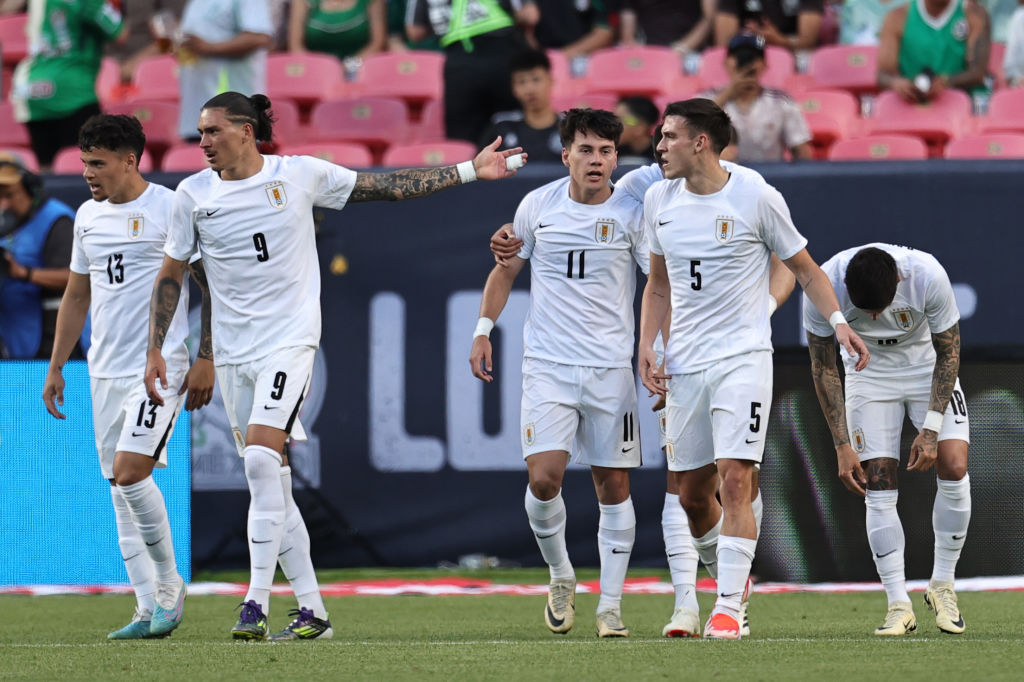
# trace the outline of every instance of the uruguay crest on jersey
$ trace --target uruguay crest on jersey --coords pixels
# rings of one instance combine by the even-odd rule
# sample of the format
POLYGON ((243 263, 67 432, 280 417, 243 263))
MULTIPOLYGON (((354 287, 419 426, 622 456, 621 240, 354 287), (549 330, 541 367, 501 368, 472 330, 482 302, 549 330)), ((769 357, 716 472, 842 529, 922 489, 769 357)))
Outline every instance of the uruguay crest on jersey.
POLYGON ((528 422, 523 428, 523 441, 526 446, 529 446, 533 445, 536 439, 536 428, 534 422, 528 422))
POLYGON ((717 217, 715 225, 715 234, 716 238, 720 243, 724 244, 729 242, 733 235, 735 222, 733 218, 729 217, 717 217))
POLYGON ((614 237, 615 227, 615 223, 614 219, 597 219, 595 226, 595 239, 598 244, 610 244, 614 237))
POLYGON ((267 185, 265 189, 271 206, 276 209, 283 209, 287 204, 287 196, 284 188, 284 184, 280 182, 276 182, 267 185))
POLYGON ((144 230, 144 214, 133 214, 128 217, 128 235, 130 239, 135 240, 139 239, 142 235, 144 230))
POLYGON ((909 307, 905 308, 893 309, 892 312, 896 322, 901 329, 908 331, 912 329, 914 324, 914 320, 912 311, 909 307))
POLYGON ((861 428, 856 428, 852 433, 853 449, 858 453, 863 453, 865 449, 866 445, 864 433, 861 428))

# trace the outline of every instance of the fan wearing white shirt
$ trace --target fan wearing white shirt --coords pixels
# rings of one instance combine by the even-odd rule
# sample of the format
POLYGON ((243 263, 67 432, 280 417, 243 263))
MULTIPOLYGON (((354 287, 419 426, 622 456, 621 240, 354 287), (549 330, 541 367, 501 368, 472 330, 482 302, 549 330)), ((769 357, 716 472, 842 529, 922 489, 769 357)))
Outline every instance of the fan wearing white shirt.
POLYGON ((290 624, 270 638, 276 641, 332 637, 333 633, 311 561, 308 532, 291 492, 291 473, 285 449, 288 439, 306 437, 297 417, 311 380, 313 358, 321 336, 320 275, 314 233, 313 206, 341 209, 350 201, 399 200, 422 196, 477 179, 498 179, 514 175, 519 148, 496 152, 500 138, 482 150, 473 161, 437 168, 400 170, 377 174, 357 172, 312 157, 261 156, 256 143, 273 139, 273 118, 268 97, 227 91, 208 100, 199 114, 200 144, 210 168, 184 179, 175 193, 173 221, 165 249, 165 258, 153 290, 146 382, 152 398, 158 400, 158 384, 166 384, 166 371, 160 351, 174 319, 183 270, 190 255, 202 249, 212 297, 216 374, 250 489, 248 536, 251 564, 250 586, 231 636, 237 639, 263 639, 267 637, 270 589, 278 561, 299 602, 290 624))
POLYGON ((64 380, 61 371, 82 331, 87 314, 91 313, 91 345, 88 358, 95 436, 102 474, 110 481, 120 547, 137 601, 135 614, 127 625, 107 635, 111 639, 136 639, 166 636, 182 622, 185 585, 177 570, 168 516, 163 497, 151 475, 154 467, 167 467, 166 446, 183 403, 191 411, 210 402, 214 380, 208 306, 202 260, 194 259, 189 268, 204 291, 202 334, 197 359, 191 370, 186 346, 188 295, 182 290, 171 303, 180 314, 179 321, 168 329, 162 357, 167 367, 168 384, 161 388, 159 404, 147 396, 144 381, 149 300, 154 279, 161 266, 174 192, 145 180, 137 170, 146 139, 138 119, 124 115, 96 115, 83 124, 79 138, 85 178, 93 198, 80 206, 75 219, 70 279, 59 309, 54 346, 42 396, 49 414, 62 420, 64 380))
POLYGON ((703 632, 707 638, 741 639, 740 611, 756 546, 757 528, 752 506, 752 472, 762 456, 772 393, 771 332, 767 305, 770 253, 777 253, 818 308, 829 316, 840 342, 859 358, 857 370, 868 363, 868 348, 843 320, 831 284, 805 249, 806 242, 793 225, 782 195, 757 175, 726 170, 718 158, 730 139, 730 120, 718 105, 708 99, 692 99, 667 105, 660 149, 666 180, 654 184, 645 195, 644 220, 651 249, 650 275, 643 296, 638 366, 645 387, 666 397, 668 468, 680 472, 680 494, 701 559, 706 566, 717 565, 718 599, 703 632), (671 321, 664 374, 659 370, 653 344, 671 307, 671 321))

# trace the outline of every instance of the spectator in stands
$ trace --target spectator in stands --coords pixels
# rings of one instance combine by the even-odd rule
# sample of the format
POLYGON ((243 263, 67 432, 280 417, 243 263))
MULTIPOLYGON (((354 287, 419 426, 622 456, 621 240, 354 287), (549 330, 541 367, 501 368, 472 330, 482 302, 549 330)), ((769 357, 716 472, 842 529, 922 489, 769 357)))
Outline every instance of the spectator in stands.
POLYGON ((947 88, 957 88, 970 92, 984 92, 987 88, 985 82, 990 51, 990 26, 987 11, 973 0, 922 0, 895 9, 887 14, 882 28, 878 53, 878 84, 880 89, 891 89, 908 102, 924 102, 935 98, 947 88))
POLYGON ((18 158, 8 153, 0 153, 0 266, 0 344, 3 348, 3 357, 22 359, 46 359, 52 350, 58 306, 70 275, 74 211, 58 200, 45 195, 41 178, 28 170, 18 158))
POLYGON ((385 0, 292 0, 288 33, 288 49, 292 52, 302 52, 306 50, 331 54, 343 60, 350 57, 362 58, 387 49, 387 18, 385 0))
POLYGON ((877 45, 879 41, 879 34, 886 14, 896 7, 904 5, 911 0, 848 0, 839 6, 839 42, 843 44, 864 45, 877 45))
POLYGON ((552 81, 550 61, 545 53, 539 50, 526 50, 515 55, 510 61, 511 82, 512 92, 520 106, 519 110, 496 113, 489 127, 480 138, 479 145, 481 149, 490 144, 498 135, 502 136, 501 150, 521 147, 527 152, 531 163, 546 161, 562 163, 562 144, 559 131, 559 116, 551 104, 552 81))
POLYGON ((620 0, 575 0, 571 2, 564 0, 534 0, 540 15, 535 26, 526 30, 527 38, 533 46, 539 49, 558 49, 569 59, 588 55, 598 49, 612 46, 615 42, 618 17, 617 6, 620 0))
POLYGON ((0 0, 0 16, 5 15, 21 13, 24 11, 27 4, 26 0, 0 0))
POLYGON ((170 51, 174 32, 181 17, 187 0, 123 0, 122 5, 125 24, 125 40, 108 45, 105 54, 119 63, 122 88, 127 94, 135 69, 140 61, 170 51))
POLYGON ((180 65, 179 76, 181 94, 179 133, 184 139, 197 140, 196 117, 205 102, 220 92, 235 91, 248 95, 266 92, 266 58, 274 33, 267 0, 189 0, 182 19, 181 29, 184 39, 178 51, 180 65))
POLYGON ((737 147, 739 163, 743 163, 784 160, 784 153, 787 149, 794 160, 811 159, 813 155, 810 144, 811 134, 798 104, 784 91, 765 88, 759 83, 765 68, 765 40, 763 36, 747 33, 736 35, 729 43, 725 63, 731 81, 725 87, 701 95, 713 100, 727 112, 739 136, 737 147))
POLYGON ((653 130, 661 117, 657 107, 649 98, 641 96, 622 97, 617 104, 615 114, 624 126, 618 148, 618 164, 623 165, 647 165, 655 160, 652 143, 653 130))
POLYGON ((104 44, 117 38, 123 33, 123 16, 111 1, 103 0, 87 3, 68 3, 63 0, 30 0, 30 15, 36 19, 29 22, 30 55, 16 67, 10 97, 15 106, 16 119, 27 124, 33 150, 42 171, 48 171, 57 152, 63 147, 76 146, 79 127, 91 116, 100 112, 95 86, 100 66, 104 44))
POLYGON ((718 0, 623 0, 623 7, 620 17, 620 43, 626 46, 639 44, 669 46, 683 54, 700 51, 709 43, 718 0))
POLYGON ((417 41, 411 40, 407 34, 407 11, 412 0, 387 0, 388 40, 388 51, 399 52, 410 49, 427 50, 440 50, 437 36, 430 33, 424 39, 417 41))
POLYGON ((511 92, 508 57, 526 48, 526 42, 518 26, 536 25, 538 11, 532 0, 409 0, 407 32, 410 41, 417 42, 425 39, 432 33, 439 38, 446 57, 443 71, 445 130, 447 138, 466 140, 476 144, 495 112, 516 109, 517 103, 511 92), (462 9, 461 15, 453 15, 453 7, 462 9))
POLYGON ((1024 0, 1020 0, 1020 4, 1012 16, 1009 28, 1003 66, 1006 80, 1011 87, 1019 87, 1024 86, 1024 0))
POLYGON ((754 32, 763 37, 768 45, 784 47, 793 51, 812 49, 817 46, 824 13, 824 0, 719 0, 714 29, 716 45, 727 46, 733 37, 743 31, 754 32))

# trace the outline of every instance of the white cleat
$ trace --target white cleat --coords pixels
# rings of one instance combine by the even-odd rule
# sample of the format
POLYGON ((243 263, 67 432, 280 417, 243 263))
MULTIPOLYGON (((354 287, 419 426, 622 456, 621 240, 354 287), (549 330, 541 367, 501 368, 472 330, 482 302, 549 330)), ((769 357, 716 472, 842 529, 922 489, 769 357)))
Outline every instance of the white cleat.
POLYGON ((622 622, 620 612, 616 610, 607 610, 597 614, 597 636, 600 638, 623 638, 629 636, 629 631, 622 622))
POLYGON ((893 602, 889 606, 885 620, 873 633, 879 636, 901 636, 915 631, 917 627, 917 621, 910 602, 893 602))
POLYGON ((748 609, 750 597, 753 591, 753 584, 752 579, 748 578, 742 599, 739 614, 740 633, 742 637, 750 637, 750 627, 748 609))
POLYGON ((965 629, 965 623, 959 609, 957 598, 953 588, 953 582, 931 581, 924 595, 925 604, 935 613, 936 626, 943 632, 951 634, 962 634, 965 629))
POLYGON ((665 637, 676 638, 695 638, 700 637, 700 622, 699 613, 690 609, 684 607, 680 607, 674 610, 670 621, 663 629, 662 635, 665 637))
POLYGON ((576 583, 575 578, 552 581, 549 586, 549 593, 544 615, 545 623, 549 630, 557 634, 567 633, 573 627, 575 612, 575 593, 576 583))

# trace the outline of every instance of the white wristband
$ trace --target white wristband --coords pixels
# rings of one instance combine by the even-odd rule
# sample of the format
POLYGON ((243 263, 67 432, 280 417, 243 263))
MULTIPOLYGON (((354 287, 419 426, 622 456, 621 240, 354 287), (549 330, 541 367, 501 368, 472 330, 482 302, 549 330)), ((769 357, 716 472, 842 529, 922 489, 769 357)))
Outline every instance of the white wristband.
POLYGON ((833 312, 829 318, 829 323, 834 330, 840 324, 848 324, 846 319, 841 310, 837 310, 833 312))
POLYGON ((922 429, 930 430, 938 434, 941 429, 944 417, 942 413, 932 410, 928 410, 923 424, 922 429))
POLYGON ((477 180, 477 175, 475 169, 474 162, 471 160, 467 161, 461 162, 456 165, 461 184, 466 184, 477 180))
POLYGON ((773 295, 769 294, 769 314, 770 316, 774 314, 778 307, 778 301, 773 295))
POLYGON ((489 338, 491 332, 495 325, 495 322, 489 318, 485 317, 480 317, 478 321, 473 335, 474 339, 478 336, 484 336, 489 338))

